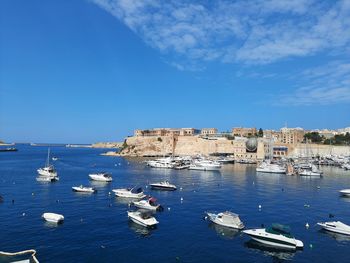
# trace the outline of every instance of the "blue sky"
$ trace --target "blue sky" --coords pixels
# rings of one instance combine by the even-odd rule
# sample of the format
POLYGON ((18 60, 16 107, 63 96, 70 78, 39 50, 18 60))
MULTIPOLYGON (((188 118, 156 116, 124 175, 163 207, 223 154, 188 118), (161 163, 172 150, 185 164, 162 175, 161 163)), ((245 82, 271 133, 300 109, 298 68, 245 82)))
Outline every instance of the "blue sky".
POLYGON ((309 0, 287 1, 268 0, 236 1, 182 1, 68 0, 30 1, 2 0, 0 7, 0 139, 8 141, 61 142, 87 143, 101 141, 118 141, 131 134, 135 128, 169 127, 216 127, 224 132, 235 126, 251 126, 278 129, 286 123, 291 127, 300 126, 307 129, 318 128, 340 128, 350 125, 350 1, 319 1, 309 0))

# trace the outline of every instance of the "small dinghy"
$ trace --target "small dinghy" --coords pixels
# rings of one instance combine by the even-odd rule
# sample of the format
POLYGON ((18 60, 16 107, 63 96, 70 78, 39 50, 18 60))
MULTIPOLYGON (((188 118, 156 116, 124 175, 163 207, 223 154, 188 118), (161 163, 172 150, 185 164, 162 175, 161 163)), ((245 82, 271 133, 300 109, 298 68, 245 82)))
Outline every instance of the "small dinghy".
POLYGON ((107 173, 103 172, 102 173, 90 174, 89 175, 90 179, 96 181, 107 182, 111 182, 113 180, 111 175, 107 173))
POLYGON ((326 222, 322 223, 322 222, 316 224, 322 227, 324 229, 328 231, 337 233, 345 235, 350 235, 350 226, 343 223, 339 221, 334 221, 330 222, 326 222))
POLYGON ((167 181, 162 181, 164 182, 154 183, 150 184, 151 188, 154 189, 159 190, 163 190, 172 191, 177 189, 177 187, 175 185, 171 184, 167 181))
POLYGON ((254 240, 265 245, 272 247, 283 249, 289 249, 294 250, 303 248, 303 242, 294 238, 291 234, 290 227, 278 224, 272 224, 272 226, 268 228, 254 229, 247 230, 243 230, 243 234, 244 233, 248 235, 254 240))
POLYGON ((128 218, 137 224, 138 224, 145 227, 155 227, 159 222, 153 217, 152 213, 146 211, 142 211, 141 210, 137 211, 128 211, 127 214, 128 214, 128 218))
POLYGON ((207 214, 207 218, 212 222, 219 225, 231 228, 239 229, 243 229, 244 227, 244 225, 237 214, 227 211, 226 212, 222 212, 217 214, 208 212, 205 214, 207 214))
POLYGON ((113 189, 112 191, 114 192, 116 196, 121 197, 127 198, 142 199, 146 197, 146 196, 143 192, 141 187, 135 187, 133 188, 129 188, 113 189))
POLYGON ((350 189, 344 189, 339 191, 340 195, 350 197, 350 189))
POLYGON ((158 211, 162 210, 162 206, 158 204, 156 199, 152 197, 147 200, 143 200, 137 201, 132 202, 133 205, 139 208, 154 211, 158 211))
POLYGON ((42 218, 48 222, 57 223, 62 223, 64 220, 64 216, 60 214, 52 213, 44 213, 42 216, 42 218))
POLYGON ((72 187, 72 190, 76 192, 89 193, 95 193, 96 191, 96 189, 91 187, 85 187, 82 185, 78 186, 76 186, 72 187))

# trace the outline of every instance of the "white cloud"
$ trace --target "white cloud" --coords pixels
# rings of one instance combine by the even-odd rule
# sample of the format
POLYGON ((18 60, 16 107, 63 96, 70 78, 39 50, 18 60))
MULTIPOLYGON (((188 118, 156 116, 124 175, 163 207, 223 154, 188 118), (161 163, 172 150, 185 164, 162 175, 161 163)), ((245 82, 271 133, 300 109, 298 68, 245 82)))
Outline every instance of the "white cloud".
POLYGON ((292 105, 296 106, 305 105, 315 105, 319 104, 323 105, 327 105, 339 103, 350 103, 350 61, 334 61, 325 65, 303 71, 298 77, 300 77, 300 86, 294 93, 282 95, 277 101, 279 105, 292 105))
POLYGON ((350 41, 350 5, 348 0, 338 1, 294 0, 279 0, 229 1, 225 0, 213 1, 174 1, 146 0, 142 1, 120 0, 90 0, 98 5, 116 17, 144 40, 148 44, 166 54, 172 54, 176 58, 201 61, 218 60, 226 62, 238 62, 252 64, 266 64, 290 57, 299 57, 311 55, 324 51, 330 51, 335 48, 345 49, 350 41))

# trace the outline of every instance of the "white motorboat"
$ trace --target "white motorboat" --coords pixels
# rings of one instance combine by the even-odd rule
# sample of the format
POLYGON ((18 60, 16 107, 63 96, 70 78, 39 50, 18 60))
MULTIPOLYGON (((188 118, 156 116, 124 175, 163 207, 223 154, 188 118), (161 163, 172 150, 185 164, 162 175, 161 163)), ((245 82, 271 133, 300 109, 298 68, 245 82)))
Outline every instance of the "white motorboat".
POLYGON ((78 186, 74 186, 73 185, 72 190, 76 192, 89 193, 95 193, 96 191, 96 189, 92 187, 85 187, 82 185, 78 186))
POLYGON ((322 175, 318 172, 315 172, 311 170, 301 170, 303 171, 299 172, 299 175, 302 176, 320 176, 322 175))
POLYGON ((50 148, 48 148, 48 152, 47 159, 45 166, 46 167, 44 167, 37 169, 37 171, 40 176, 53 177, 58 177, 58 176, 57 172, 52 164, 51 166, 49 162, 50 158, 50 148))
POLYGON ((60 214, 52 213, 44 213, 42 216, 43 219, 49 222, 56 223, 60 223, 64 221, 64 216, 60 214))
POLYGON ((237 214, 227 211, 226 212, 222 212, 217 214, 208 212, 206 213, 209 220, 216 224, 227 227, 232 228, 239 229, 243 229, 244 227, 244 225, 237 214))
POLYGON ((213 171, 222 169, 221 168, 221 164, 218 162, 213 161, 204 159, 199 159, 201 160, 195 160, 194 163, 189 166, 189 169, 192 170, 213 171))
POLYGON ((257 172, 267 173, 271 173, 282 174, 286 173, 286 171, 285 167, 283 167, 277 164, 274 164, 266 162, 262 162, 256 169, 257 172))
POLYGON ((138 224, 145 227, 152 227, 156 226, 159 222, 153 217, 151 213, 142 211, 128 211, 127 214, 128 214, 128 218, 137 224, 138 224))
POLYGON ((174 168, 175 164, 175 160, 173 158, 169 157, 165 158, 163 158, 154 160, 146 161, 147 165, 153 168, 161 168, 170 169, 174 168))
POLYGON ((142 188, 138 187, 133 187, 135 188, 129 188, 113 189, 112 191, 114 192, 116 196, 121 197, 127 198, 142 199, 146 197, 147 196, 143 193, 142 188))
POLYGON ((222 164, 230 164, 235 162, 235 159, 231 157, 221 157, 217 159, 217 163, 218 162, 222 164))
POLYGON ((243 230, 243 234, 244 233, 248 235, 254 240, 268 246, 285 249, 291 249, 293 250, 303 248, 303 242, 294 238, 291 234, 289 227, 278 224, 271 224, 273 225, 269 228, 243 230))
POLYGON ((43 176, 39 176, 35 179, 39 182, 54 182, 59 180, 59 177, 43 176))
POLYGON ((162 209, 162 207, 158 204, 156 199, 152 197, 147 200, 143 200, 137 201, 132 202, 133 205, 139 208, 154 211, 158 211, 162 209))
POLYGON ((111 182, 113 180, 111 174, 103 172, 100 173, 90 174, 89 175, 90 179, 92 180, 104 182, 111 182))
POLYGON ((152 189, 161 190, 165 190, 172 191, 177 189, 177 187, 175 185, 171 184, 167 181, 162 181, 164 182, 154 183, 150 184, 150 185, 152 189))
POLYGON ((344 196, 349 196, 350 198, 350 189, 342 189, 344 190, 340 190, 339 193, 344 196))
POLYGON ((318 223, 316 224, 320 226, 324 229, 328 231, 337 233, 346 235, 350 235, 350 226, 343 223, 339 221, 334 221, 330 222, 318 223))

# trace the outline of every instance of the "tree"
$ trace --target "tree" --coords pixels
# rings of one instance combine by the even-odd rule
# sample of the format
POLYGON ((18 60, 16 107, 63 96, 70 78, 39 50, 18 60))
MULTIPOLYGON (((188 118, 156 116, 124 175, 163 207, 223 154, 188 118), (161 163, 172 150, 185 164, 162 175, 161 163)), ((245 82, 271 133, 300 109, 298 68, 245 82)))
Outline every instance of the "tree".
POLYGON ((307 132, 304 136, 305 141, 308 140, 314 143, 319 143, 323 141, 324 139, 323 135, 322 137, 318 132, 309 132, 308 134, 307 132))
POLYGON ((262 128, 259 128, 258 135, 258 137, 263 137, 263 132, 262 128))

